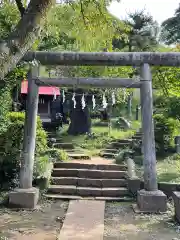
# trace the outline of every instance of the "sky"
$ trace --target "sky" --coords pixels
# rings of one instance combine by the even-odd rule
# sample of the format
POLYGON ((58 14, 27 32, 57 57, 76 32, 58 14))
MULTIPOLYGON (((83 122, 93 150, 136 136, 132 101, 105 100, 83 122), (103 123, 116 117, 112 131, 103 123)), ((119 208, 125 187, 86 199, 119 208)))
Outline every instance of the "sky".
POLYGON ((132 12, 134 12, 136 10, 140 10, 144 9, 153 16, 154 20, 155 20, 160 24, 165 20, 168 18, 173 16, 175 11, 178 7, 180 2, 180 0, 121 0, 121 3, 113 2, 109 8, 109 11, 114 15, 119 18, 124 19, 127 17, 127 13, 132 12))

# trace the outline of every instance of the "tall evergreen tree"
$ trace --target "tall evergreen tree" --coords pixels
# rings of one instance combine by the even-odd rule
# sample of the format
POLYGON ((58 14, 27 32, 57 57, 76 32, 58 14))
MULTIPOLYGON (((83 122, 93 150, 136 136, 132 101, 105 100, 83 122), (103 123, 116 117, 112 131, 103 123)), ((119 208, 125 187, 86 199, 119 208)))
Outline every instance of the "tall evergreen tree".
POLYGON ((180 3, 179 6, 175 11, 174 16, 165 20, 162 24, 161 29, 161 40, 167 44, 169 45, 171 44, 175 44, 180 43, 180 30, 179 32, 180 26, 180 3))
MULTIPOLYGON (((120 39, 114 38, 113 43, 114 48, 116 48, 127 51, 131 52, 136 51, 152 51, 154 50, 158 43, 158 39, 159 27, 157 22, 153 20, 153 17, 147 14, 146 14, 143 9, 142 11, 137 11, 133 13, 128 14, 128 18, 124 21, 125 25, 129 28, 126 29, 129 29, 126 34, 124 39, 120 39)), ((122 30, 117 29, 119 30, 116 31, 120 33, 118 34, 122 34, 122 30)))

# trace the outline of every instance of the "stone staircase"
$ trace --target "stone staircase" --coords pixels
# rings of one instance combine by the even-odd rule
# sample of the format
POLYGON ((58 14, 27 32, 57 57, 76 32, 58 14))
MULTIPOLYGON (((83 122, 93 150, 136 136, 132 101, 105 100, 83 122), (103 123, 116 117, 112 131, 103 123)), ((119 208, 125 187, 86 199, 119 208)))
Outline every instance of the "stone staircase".
POLYGON ((123 139, 115 140, 111 142, 107 145, 105 149, 104 149, 100 152, 100 156, 105 158, 114 159, 115 157, 119 152, 120 151, 126 148, 132 148, 133 144, 139 142, 141 146, 142 136, 141 130, 137 131, 134 136, 130 139, 123 139))
POLYGON ((69 162, 63 163, 56 162, 53 169, 52 174, 51 184, 48 189, 46 196, 47 198, 56 199, 92 199, 96 200, 117 201, 132 201, 127 186, 127 167, 124 165, 109 164, 107 165, 79 163, 73 163, 69 162))
POLYGON ((72 142, 68 142, 68 143, 63 142, 62 138, 58 137, 54 134, 50 133, 48 135, 48 139, 50 143, 51 139, 54 139, 54 142, 52 143, 52 147, 59 149, 61 149, 65 150, 68 154, 69 158, 74 159, 90 159, 90 156, 86 153, 84 153, 83 149, 77 147, 76 148, 72 142))

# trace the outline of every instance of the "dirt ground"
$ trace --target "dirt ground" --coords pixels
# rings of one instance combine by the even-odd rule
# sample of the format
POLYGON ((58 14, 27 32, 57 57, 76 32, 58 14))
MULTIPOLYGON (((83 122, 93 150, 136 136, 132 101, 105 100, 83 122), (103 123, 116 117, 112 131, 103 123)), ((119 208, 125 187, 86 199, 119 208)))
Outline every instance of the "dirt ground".
MULTIPOLYGON (((135 214, 130 203, 106 203, 104 226, 104 240, 180 240, 180 226, 173 221, 173 215, 174 215, 172 207, 169 207, 169 211, 165 214, 159 215, 153 215, 135 214)), ((68 202, 58 201, 50 201, 40 205, 37 209, 32 211, 12 210, 5 208, 0 208, 0 240, 59 240, 59 235, 68 206, 68 202)))
POLYGON ((176 224, 173 220, 173 211, 171 207, 169 207, 169 211, 165 214, 159 215, 153 215, 135 214, 132 209, 131 204, 127 203, 107 203, 106 206, 105 215, 104 238, 104 240, 180 240, 180 226, 176 224))
POLYGON ((56 201, 55 202, 49 201, 38 206, 36 210, 30 211, 26 211, 12 210, 4 208, 0 208, 0 240, 31 240, 54 240, 58 239, 58 237, 65 215, 68 206, 68 202, 56 201))

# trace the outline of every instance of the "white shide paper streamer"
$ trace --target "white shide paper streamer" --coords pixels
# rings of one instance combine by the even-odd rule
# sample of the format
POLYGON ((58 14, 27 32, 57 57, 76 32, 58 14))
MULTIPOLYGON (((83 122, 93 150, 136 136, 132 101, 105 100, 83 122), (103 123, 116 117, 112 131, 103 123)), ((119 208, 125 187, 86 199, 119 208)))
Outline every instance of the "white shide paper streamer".
POLYGON ((92 97, 93 109, 95 109, 96 103, 96 101, 94 95, 92 97))
POLYGON ((112 105, 115 105, 116 101, 115 94, 113 91, 112 96, 112 105))
POLYGON ((74 104, 74 108, 76 108, 76 104, 75 93, 73 93, 73 95, 72 100, 74 104))
POLYGON ((82 107, 83 110, 86 106, 85 99, 85 97, 83 93, 81 101, 82 107))
POLYGON ((106 99, 105 95, 103 95, 103 99, 102 104, 104 109, 106 109, 108 104, 106 99))

